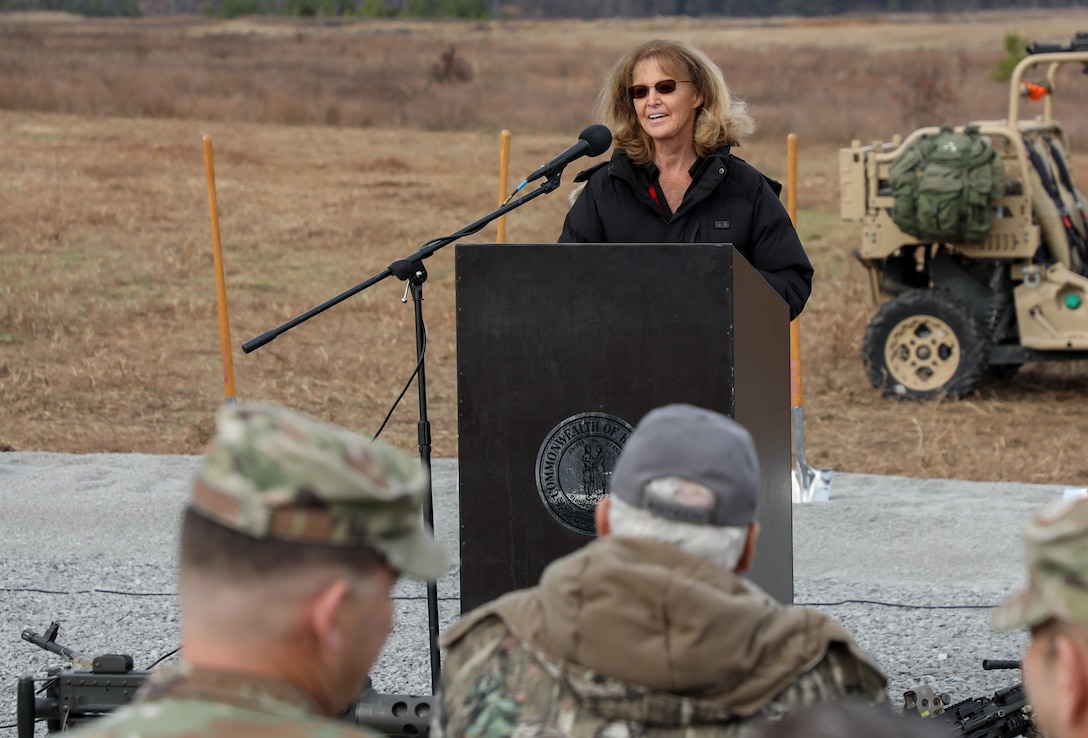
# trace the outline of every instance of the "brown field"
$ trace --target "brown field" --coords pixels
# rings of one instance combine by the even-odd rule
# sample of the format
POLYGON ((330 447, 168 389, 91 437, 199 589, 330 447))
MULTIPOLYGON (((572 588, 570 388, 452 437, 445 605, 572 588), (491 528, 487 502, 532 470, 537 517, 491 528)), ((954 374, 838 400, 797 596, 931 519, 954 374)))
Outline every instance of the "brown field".
MULTIPOLYGON (((885 401, 866 383, 859 348, 872 307, 862 269, 849 255, 857 233, 838 218, 837 149, 852 138, 877 139, 927 123, 1002 117, 1008 93, 989 78, 1007 33, 1056 40, 1088 26, 1088 12, 930 18, 857 18, 840 22, 671 20, 581 23, 411 24, 401 22, 161 19, 90 21, 61 16, 0 15, 0 449, 24 451, 198 453, 223 395, 208 198, 200 137, 213 139, 238 397, 285 403, 365 432, 374 432, 414 367, 413 312, 398 281, 386 280, 246 356, 239 344, 381 271, 393 260, 488 213, 496 204, 500 129, 512 131, 512 181, 564 148, 588 122, 600 77, 621 50, 646 37, 667 36, 693 39, 720 61, 735 92, 747 100, 761 130, 739 153, 774 176, 785 178, 785 133, 800 135, 799 226, 818 273, 814 293, 802 320, 807 451, 812 466, 906 476, 1085 484, 1088 365, 1028 366, 1010 383, 986 386, 966 401, 923 404, 885 401)), ((453 247, 430 258, 426 296, 428 401, 436 456, 457 455, 453 247)), ((509 215, 507 241, 554 241, 571 185, 509 215)), ((1061 112, 1077 151, 1088 151, 1088 82, 1074 80, 1061 112)), ((417 405, 413 389, 382 436, 414 452, 417 405)), ((491 225, 471 240, 495 240, 491 225)))

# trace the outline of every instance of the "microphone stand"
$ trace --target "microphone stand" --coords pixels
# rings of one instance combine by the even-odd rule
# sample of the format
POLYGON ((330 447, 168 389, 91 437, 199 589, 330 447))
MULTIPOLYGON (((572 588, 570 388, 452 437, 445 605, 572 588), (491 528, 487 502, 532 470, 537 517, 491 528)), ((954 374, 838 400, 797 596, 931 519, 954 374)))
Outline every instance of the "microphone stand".
MULTIPOLYGON (((387 268, 324 302, 272 329, 242 344, 242 351, 247 354, 265 345, 289 330, 390 276, 407 282, 412 295, 415 321, 418 395, 419 401, 418 443, 421 466, 428 472, 423 502, 423 515, 429 526, 434 530, 433 501, 433 489, 430 472, 431 460, 431 434, 427 411, 425 369, 424 362, 426 339, 422 313, 423 287, 427 274, 423 261, 448 244, 479 231, 495 219, 540 196, 558 188, 562 172, 561 168, 550 175, 539 187, 517 199, 506 203, 482 218, 447 236, 432 240, 410 255, 392 262, 387 268)), ((438 638, 439 632, 436 582, 427 582, 428 619, 432 693, 437 695, 441 672, 438 638)))

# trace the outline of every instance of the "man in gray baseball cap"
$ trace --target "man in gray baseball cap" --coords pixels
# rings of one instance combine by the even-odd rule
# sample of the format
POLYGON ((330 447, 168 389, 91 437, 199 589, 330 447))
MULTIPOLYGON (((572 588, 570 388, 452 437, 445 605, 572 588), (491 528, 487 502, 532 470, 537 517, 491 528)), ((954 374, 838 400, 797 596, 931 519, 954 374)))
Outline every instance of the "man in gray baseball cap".
POLYGON ((740 575, 755 556, 760 479, 757 452, 750 434, 732 419, 713 411, 682 404, 654 409, 639 422, 619 455, 611 480, 611 494, 596 506, 597 540, 548 566, 536 588, 511 593, 464 616, 441 639, 446 652, 441 695, 431 731, 439 736, 490 735, 560 736, 643 735, 731 736, 744 734, 752 724, 817 700, 850 697, 885 703, 885 680, 872 658, 860 650, 839 624, 815 610, 783 606, 740 575))

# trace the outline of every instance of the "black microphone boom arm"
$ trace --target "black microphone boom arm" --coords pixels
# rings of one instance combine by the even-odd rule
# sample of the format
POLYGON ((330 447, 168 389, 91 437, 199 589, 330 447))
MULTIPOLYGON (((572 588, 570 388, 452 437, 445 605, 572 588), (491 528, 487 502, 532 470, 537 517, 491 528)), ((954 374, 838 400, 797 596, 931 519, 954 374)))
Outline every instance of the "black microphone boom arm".
MULTIPOLYGON (((395 261, 379 273, 281 325, 254 338, 242 345, 243 352, 249 353, 273 340, 278 336, 387 277, 394 276, 408 283, 414 304, 416 335, 416 368, 415 377, 419 398, 419 417, 418 428, 420 464, 430 470, 430 425, 427 416, 426 387, 424 359, 426 342, 422 313, 423 285, 428 276, 422 261, 439 249, 459 239, 477 232, 493 220, 541 195, 555 190, 560 184, 561 171, 556 171, 534 190, 512 202, 506 203, 482 218, 447 236, 430 241, 411 254, 395 261)), ((432 692, 437 693, 440 679, 440 654, 438 646, 438 628, 437 582, 427 582, 428 625, 432 692)), ((423 517, 430 528, 434 530, 433 507, 433 493, 429 473, 423 496, 423 517)))
POLYGON ((247 354, 269 343, 283 333, 289 330, 390 276, 394 276, 405 281, 412 273, 408 266, 422 261, 441 248, 457 240, 482 230, 487 224, 533 199, 556 189, 560 183, 558 175, 562 172, 556 172, 549 175, 549 179, 533 191, 511 202, 506 203, 482 218, 445 237, 432 240, 407 257, 397 260, 384 270, 286 322, 257 336, 242 344, 242 351, 247 354))

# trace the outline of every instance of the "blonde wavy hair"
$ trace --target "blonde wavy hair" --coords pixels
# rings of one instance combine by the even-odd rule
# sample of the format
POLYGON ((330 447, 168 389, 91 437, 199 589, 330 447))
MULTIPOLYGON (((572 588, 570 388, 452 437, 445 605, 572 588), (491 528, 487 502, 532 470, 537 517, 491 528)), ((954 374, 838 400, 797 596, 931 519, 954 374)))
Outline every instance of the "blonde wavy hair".
POLYGON ((652 161, 654 150, 653 139, 641 128, 629 90, 636 65, 643 60, 655 58, 662 68, 679 80, 689 80, 703 100, 703 105, 697 110, 694 137, 695 152, 700 157, 705 157, 725 146, 736 146, 754 130, 755 125, 744 102, 733 97, 718 66, 704 52, 683 41, 657 39, 645 43, 634 49, 617 62, 607 77, 597 101, 597 116, 613 133, 614 146, 624 151, 633 162, 641 164, 652 161))

